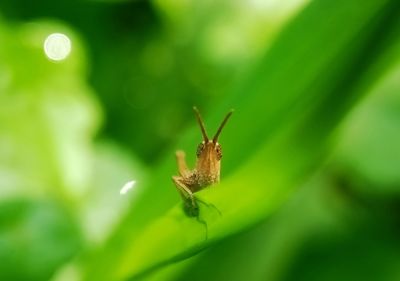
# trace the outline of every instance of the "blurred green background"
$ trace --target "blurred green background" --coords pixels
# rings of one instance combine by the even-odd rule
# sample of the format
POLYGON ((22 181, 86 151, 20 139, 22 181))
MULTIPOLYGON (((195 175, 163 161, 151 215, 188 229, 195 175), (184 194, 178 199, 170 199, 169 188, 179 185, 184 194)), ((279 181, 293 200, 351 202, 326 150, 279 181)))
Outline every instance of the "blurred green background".
POLYGON ((350 1, 260 0, 153 0, 62 0, 58 1, 0 0, 0 280, 49 280, 56 281, 99 280, 233 280, 267 281, 311 280, 400 280, 400 4, 393 0, 350 1), (223 151, 221 186, 201 192, 199 196, 217 207, 222 214, 201 206, 201 215, 208 225, 208 237, 204 240, 204 226, 182 213, 180 198, 170 179, 176 172, 174 151, 181 148, 186 150, 190 167, 194 166, 196 146, 202 139, 192 111, 192 105, 198 105, 211 135, 229 108, 236 110, 220 138, 223 151), (44 48, 46 38, 53 33, 64 33, 71 41, 71 51, 64 60, 51 60, 44 48), (119 190, 132 179, 137 184, 123 196, 119 190))

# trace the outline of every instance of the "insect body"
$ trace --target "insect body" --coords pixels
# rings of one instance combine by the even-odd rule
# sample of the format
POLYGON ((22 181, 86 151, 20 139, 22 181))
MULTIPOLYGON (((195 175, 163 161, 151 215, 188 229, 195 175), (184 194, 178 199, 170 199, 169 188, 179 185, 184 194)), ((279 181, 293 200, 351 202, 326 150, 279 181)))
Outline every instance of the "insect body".
POLYGON ((218 142, 218 138, 224 126, 233 112, 232 110, 228 113, 222 122, 213 138, 209 139, 206 132, 202 118, 197 108, 193 107, 202 133, 203 141, 197 146, 197 160, 195 169, 191 170, 188 169, 185 158, 185 153, 182 151, 177 151, 176 154, 178 169, 180 176, 173 176, 172 179, 183 199, 185 204, 185 212, 190 216, 198 216, 199 210, 193 194, 198 191, 206 187, 219 182, 220 178, 220 163, 222 156, 221 146, 218 142))

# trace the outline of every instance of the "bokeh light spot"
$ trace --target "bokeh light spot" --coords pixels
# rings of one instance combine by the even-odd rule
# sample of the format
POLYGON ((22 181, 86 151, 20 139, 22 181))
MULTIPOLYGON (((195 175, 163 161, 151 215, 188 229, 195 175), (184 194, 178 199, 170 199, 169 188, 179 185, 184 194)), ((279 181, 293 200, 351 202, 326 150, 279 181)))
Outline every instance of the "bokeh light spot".
POLYGON ((46 39, 44 43, 44 51, 47 57, 52 60, 56 61, 60 61, 65 59, 66 58, 67 58, 71 51, 71 42, 69 38, 65 35, 60 33, 54 33, 49 35, 46 39))
POLYGON ((120 193, 122 195, 126 194, 135 184, 137 182, 133 180, 128 182, 121 188, 120 193))

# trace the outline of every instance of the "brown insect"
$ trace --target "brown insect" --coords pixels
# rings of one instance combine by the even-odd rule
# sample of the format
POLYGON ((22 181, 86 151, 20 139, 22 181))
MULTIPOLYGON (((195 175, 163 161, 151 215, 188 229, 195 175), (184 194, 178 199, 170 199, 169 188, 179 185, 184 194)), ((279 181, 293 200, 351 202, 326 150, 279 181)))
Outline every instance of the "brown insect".
POLYGON ((184 210, 188 216, 198 217, 199 211, 194 194, 194 193, 220 181, 220 169, 222 154, 221 147, 218 142, 218 138, 222 130, 233 112, 233 109, 226 115, 213 138, 209 139, 206 132, 203 120, 197 108, 193 107, 202 133, 203 141, 197 146, 197 158, 196 167, 192 170, 188 169, 185 158, 185 152, 180 150, 176 152, 177 165, 180 176, 173 176, 172 179, 184 201, 184 210))

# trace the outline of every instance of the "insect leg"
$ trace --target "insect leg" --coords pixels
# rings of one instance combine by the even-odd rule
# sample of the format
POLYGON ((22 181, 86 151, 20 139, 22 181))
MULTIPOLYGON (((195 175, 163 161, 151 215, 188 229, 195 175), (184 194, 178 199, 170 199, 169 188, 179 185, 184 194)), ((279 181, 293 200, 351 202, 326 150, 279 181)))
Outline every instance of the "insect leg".
POLYGON ((182 197, 183 197, 184 201, 184 210, 187 215, 191 217, 196 217, 196 220, 200 223, 204 225, 206 233, 206 237, 205 240, 209 239, 208 238, 208 226, 206 221, 201 219, 199 215, 199 209, 195 198, 193 194, 193 193, 188 186, 186 186, 184 182, 182 177, 177 176, 173 176, 172 179, 182 197))
POLYGON ((189 176, 190 172, 188 168, 186 163, 185 156, 186 156, 184 151, 180 150, 176 151, 176 157, 179 174, 183 177, 185 177, 189 176))
POLYGON ((198 216, 198 206, 194 197, 193 193, 190 189, 184 182, 182 177, 177 176, 173 176, 172 179, 175 185, 182 196, 184 200, 185 204, 185 209, 186 213, 190 216, 198 216))

